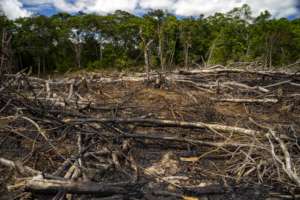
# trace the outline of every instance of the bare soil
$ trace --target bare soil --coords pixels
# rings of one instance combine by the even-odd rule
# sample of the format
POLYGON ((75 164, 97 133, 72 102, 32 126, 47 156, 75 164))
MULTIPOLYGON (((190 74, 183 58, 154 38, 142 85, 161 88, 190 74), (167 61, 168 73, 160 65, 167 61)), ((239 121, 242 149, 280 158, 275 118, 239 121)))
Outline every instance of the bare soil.
MULTIPOLYGON (((34 78, 23 75, 5 76, 1 77, 0 94, 0 157, 15 162, 15 167, 8 167, 0 163, 0 199, 212 199, 296 199, 299 192, 299 184, 285 172, 286 163, 284 151, 280 148, 280 140, 286 145, 292 162, 292 171, 299 175, 300 165, 300 144, 298 140, 300 136, 300 75, 280 74, 263 75, 252 73, 212 72, 178 73, 159 76, 154 73, 151 80, 136 80, 139 76, 89 74, 66 77, 52 80, 47 91, 47 80, 34 78), (49 174, 79 183, 89 182, 98 183, 129 183, 123 187, 126 192, 114 193, 108 195, 98 194, 79 194, 62 191, 37 190, 28 186, 26 180, 30 180, 37 175, 18 170, 25 166, 49 174), (145 122, 132 122, 135 119, 167 120, 178 122, 204 123, 204 128, 177 126, 145 122), (257 135, 253 136, 208 128, 206 124, 214 124, 247 129, 257 131, 257 135), (245 102, 224 102, 223 99, 276 99, 277 103, 245 102), (228 82, 245 84, 253 89, 230 84, 228 82), (274 130, 280 139, 270 136, 269 130, 274 130), (90 122, 86 119, 102 119, 98 122, 90 122), (64 169, 55 173, 68 160, 64 169), (258 86, 265 88, 267 92, 259 91, 258 86), (278 159, 272 153, 272 144, 278 159), (291 82, 271 86, 284 81, 291 82), (120 123, 119 119, 130 120, 120 123), (69 171, 73 165, 76 170, 69 171), (202 144, 198 141, 207 142, 202 144)), ((47 175, 41 178, 48 180, 47 175)))

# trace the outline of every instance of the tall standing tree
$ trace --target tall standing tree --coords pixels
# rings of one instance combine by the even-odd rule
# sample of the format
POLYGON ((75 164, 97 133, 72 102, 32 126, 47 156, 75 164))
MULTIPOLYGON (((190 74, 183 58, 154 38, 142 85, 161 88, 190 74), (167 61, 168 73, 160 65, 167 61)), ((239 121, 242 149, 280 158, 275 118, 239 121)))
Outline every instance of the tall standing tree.
POLYGON ((187 68, 188 68, 189 64, 189 55, 190 49, 192 46, 192 37, 194 25, 194 20, 191 18, 185 18, 187 19, 183 19, 180 23, 180 40, 183 46, 184 62, 184 67, 187 68))
POLYGON ((151 65, 150 62, 150 47, 154 40, 153 36, 155 32, 155 26, 152 20, 148 20, 150 19, 146 17, 147 18, 139 19, 136 21, 139 27, 139 36, 141 41, 139 45, 143 52, 144 58, 144 65, 145 71, 147 75, 147 79, 149 80, 149 74, 151 65))
POLYGON ((0 74, 12 72, 12 54, 11 50, 12 30, 12 23, 0 12, 0 56, 0 74))
POLYGON ((164 11, 160 10, 154 10, 147 13, 147 15, 145 17, 152 21, 156 26, 156 34, 158 42, 158 55, 160 63, 161 70, 164 71, 165 71, 165 66, 164 47, 164 36, 163 27, 165 24, 166 14, 164 11))
POLYGON ((71 42, 75 55, 76 64, 78 68, 82 68, 82 63, 81 65, 82 57, 82 51, 83 45, 85 42, 85 37, 87 33, 83 21, 83 17, 82 15, 78 15, 76 16, 72 16, 69 20, 69 39, 71 42))

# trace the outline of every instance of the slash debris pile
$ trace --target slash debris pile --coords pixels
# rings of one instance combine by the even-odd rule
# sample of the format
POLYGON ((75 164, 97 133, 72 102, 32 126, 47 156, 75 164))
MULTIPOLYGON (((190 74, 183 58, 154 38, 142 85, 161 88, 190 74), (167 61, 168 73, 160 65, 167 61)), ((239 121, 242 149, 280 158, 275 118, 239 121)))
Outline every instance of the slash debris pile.
POLYGON ((21 73, 1 76, 0 97, 0 188, 3 199, 158 199, 247 199, 284 198, 291 199, 299 197, 300 175, 300 74, 283 72, 255 71, 215 67, 208 69, 175 72, 166 74, 152 74, 149 81, 144 74, 131 76, 117 75, 108 76, 92 73, 60 79, 46 80, 27 76, 21 73))

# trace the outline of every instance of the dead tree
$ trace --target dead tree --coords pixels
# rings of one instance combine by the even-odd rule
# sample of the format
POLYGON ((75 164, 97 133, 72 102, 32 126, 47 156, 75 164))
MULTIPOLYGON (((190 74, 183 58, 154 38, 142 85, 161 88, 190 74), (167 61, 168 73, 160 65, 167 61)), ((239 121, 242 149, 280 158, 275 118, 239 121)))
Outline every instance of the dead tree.
POLYGON ((82 48, 84 41, 84 34, 81 30, 77 29, 73 29, 70 35, 70 38, 69 38, 72 44, 73 49, 75 53, 75 58, 77 67, 80 68, 81 68, 81 58, 82 48))
POLYGON ((148 41, 146 39, 143 35, 143 31, 141 27, 140 31, 140 35, 142 42, 143 49, 144 53, 145 67, 145 71, 147 75, 147 80, 149 80, 150 65, 149 56, 149 48, 153 41, 152 39, 148 41))

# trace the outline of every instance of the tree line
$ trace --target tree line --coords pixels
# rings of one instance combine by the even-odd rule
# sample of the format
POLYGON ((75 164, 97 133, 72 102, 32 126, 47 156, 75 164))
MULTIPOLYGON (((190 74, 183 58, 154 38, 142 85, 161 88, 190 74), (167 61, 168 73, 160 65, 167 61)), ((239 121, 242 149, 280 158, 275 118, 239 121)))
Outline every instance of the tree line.
POLYGON ((176 67, 186 67, 203 65, 220 64, 226 65, 237 62, 256 62, 265 67, 287 66, 298 61, 300 57, 300 19, 290 20, 286 18, 274 19, 268 11, 264 11, 257 17, 252 16, 251 9, 247 4, 235 9, 227 13, 217 13, 212 16, 204 17, 204 16, 181 18, 161 10, 151 10, 142 16, 138 16, 122 11, 115 11, 115 13, 104 16, 80 13, 73 15, 65 13, 59 13, 49 17, 37 15, 12 21, 1 15, 0 20, 1 41, 4 41, 7 35, 11 35, 10 46, 11 64, 18 70, 31 67, 34 73, 45 73, 53 71, 66 71, 74 68, 81 69, 85 68, 94 69, 124 69, 128 68, 139 71, 154 69, 170 70, 176 67))

